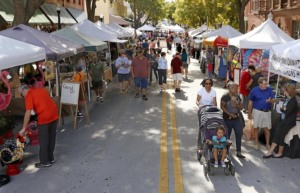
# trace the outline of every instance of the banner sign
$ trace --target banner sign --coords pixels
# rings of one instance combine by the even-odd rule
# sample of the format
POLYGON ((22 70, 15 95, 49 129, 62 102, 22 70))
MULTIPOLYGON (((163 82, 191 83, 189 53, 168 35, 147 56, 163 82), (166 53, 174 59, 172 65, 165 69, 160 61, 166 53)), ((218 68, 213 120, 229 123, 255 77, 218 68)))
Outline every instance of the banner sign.
POLYGON ((300 82, 300 60, 296 60, 280 57, 282 56, 275 55, 271 50, 270 55, 270 72, 275 73, 282 76, 298 82, 300 82))

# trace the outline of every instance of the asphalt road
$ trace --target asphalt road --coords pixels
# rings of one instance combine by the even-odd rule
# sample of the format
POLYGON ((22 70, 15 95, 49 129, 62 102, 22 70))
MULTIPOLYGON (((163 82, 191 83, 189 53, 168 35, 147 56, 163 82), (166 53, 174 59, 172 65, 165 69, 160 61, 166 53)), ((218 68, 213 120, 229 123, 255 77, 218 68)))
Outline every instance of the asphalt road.
MULTIPOLYGON (((260 151, 255 151, 252 145, 252 141, 242 140, 242 150, 247 159, 241 160, 235 156, 234 142, 231 152, 236 169, 236 176, 225 176, 222 169, 215 170, 215 175, 205 178, 202 165, 196 160, 196 145, 198 126, 196 101, 196 95, 203 77, 196 60, 192 60, 190 67, 190 73, 189 80, 183 82, 182 87, 183 92, 175 94, 174 90, 170 86, 165 94, 160 93, 159 85, 153 85, 149 88, 148 101, 144 101, 140 98, 135 99, 133 91, 125 94, 120 94, 116 78, 108 87, 105 94, 104 103, 96 102, 94 92, 92 96, 93 101, 88 103, 91 121, 91 125, 86 125, 85 118, 79 120, 77 128, 73 130, 73 123, 71 117, 65 118, 65 125, 58 128, 57 143, 55 154, 56 163, 49 168, 37 169, 33 166, 38 160, 38 147, 28 147, 22 168, 22 172, 18 175, 13 177, 10 183, 0 188, 0 193, 149 193, 178 193, 182 192, 189 193, 207 193, 211 192, 234 193, 282 193, 299 193, 300 166, 299 161, 287 158, 263 160, 262 156, 267 151, 262 147, 260 151)), ((216 81, 214 87, 217 91, 218 103, 222 94, 226 92, 221 84, 216 81)), ((5 173, 6 167, 0 169, 0 173, 5 173)), ((167 54, 169 60, 172 54, 167 54)))

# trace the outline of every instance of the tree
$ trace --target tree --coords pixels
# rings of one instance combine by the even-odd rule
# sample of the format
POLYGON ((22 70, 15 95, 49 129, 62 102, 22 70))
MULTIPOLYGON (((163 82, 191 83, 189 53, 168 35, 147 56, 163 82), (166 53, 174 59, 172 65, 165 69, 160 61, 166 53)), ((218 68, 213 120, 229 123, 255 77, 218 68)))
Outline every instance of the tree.
POLYGON ((15 25, 24 24, 28 24, 28 23, 30 19, 34 14, 37 9, 43 4, 44 4, 46 0, 26 0, 28 1, 20 0, 13 0, 14 18, 12 25, 15 26, 15 25))
POLYGON ((250 0, 236 0, 236 7, 238 11, 239 17, 239 29, 241 33, 245 33, 245 27, 244 14, 245 8, 249 1, 250 0))
POLYGON ((148 21, 150 20, 156 23, 165 16, 164 7, 164 0, 142 0, 144 1, 138 0, 128 0, 129 3, 132 11, 133 13, 134 24, 134 28, 138 28, 139 26, 143 25, 148 21), (142 19, 144 19, 143 23, 142 20, 142 19))
POLYGON ((95 10, 97 6, 96 5, 96 1, 98 0, 85 0, 86 4, 87 13, 88 19, 89 20, 92 22, 94 22, 95 18, 95 10))
POLYGON ((176 9, 176 3, 174 2, 167 2, 165 8, 166 18, 170 21, 174 21, 173 14, 176 9))

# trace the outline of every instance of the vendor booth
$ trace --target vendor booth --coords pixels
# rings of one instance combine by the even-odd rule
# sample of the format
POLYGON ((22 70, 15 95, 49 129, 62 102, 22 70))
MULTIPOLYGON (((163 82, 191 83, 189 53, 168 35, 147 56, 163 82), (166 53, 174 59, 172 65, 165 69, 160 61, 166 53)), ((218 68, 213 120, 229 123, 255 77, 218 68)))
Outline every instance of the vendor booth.
MULTIPOLYGON (((124 43, 128 41, 126 40, 121 40, 117 38, 117 36, 111 33, 107 33, 106 31, 101 29, 101 27, 100 27, 88 20, 85 20, 72 26, 71 28, 84 34, 97 39, 101 41, 119 43, 124 43)), ((109 49, 107 53, 106 52, 106 57, 109 62, 109 68, 105 70, 105 76, 107 80, 108 78, 111 80, 112 80, 112 68, 111 68, 113 65, 111 61, 111 56, 110 51, 111 53, 110 47, 108 42, 108 47, 109 49)))
MULTIPOLYGON (((40 47, 44 48, 46 53, 47 64, 43 64, 44 67, 49 67, 49 70, 44 73, 41 69, 41 64, 34 64, 26 63, 26 65, 21 68, 17 70, 17 74, 24 80, 30 76, 28 75, 41 75, 42 77, 41 81, 47 81, 48 88, 51 96, 55 95, 59 97, 59 88, 58 73, 57 68, 55 68, 54 62, 73 56, 84 51, 84 46, 80 44, 76 44, 65 39, 48 33, 40 31, 22 24, 2 31, 1 30, 0 35, 12 38, 18 40, 40 47), (48 80, 46 76, 49 71, 49 75, 53 75, 48 77, 48 80), (54 75, 56 73, 56 78, 54 75)), ((14 114, 23 115, 24 109, 23 99, 17 97, 12 100, 10 108, 14 111, 11 112, 14 114)))
MULTIPOLYGON (((299 68, 300 64, 300 40, 297 40, 277 45, 272 47, 270 51, 270 61, 269 70, 270 72, 294 81, 293 83, 300 82, 300 72, 299 68)), ((297 125, 289 131, 285 138, 285 142, 284 155, 293 158, 300 158, 300 90, 296 90, 298 91, 298 112, 297 125)), ((278 84, 277 89, 278 91, 278 84)))
POLYGON ((189 36, 193 37, 200 34, 201 33, 207 30, 208 29, 207 25, 203 24, 202 26, 194 30, 188 32, 189 36))
MULTIPOLYGON (((268 66, 269 50, 272 46, 283 43, 288 42, 294 40, 284 32, 270 19, 268 19, 263 23, 259 26, 251 31, 243 35, 233 38, 229 38, 228 45, 231 45, 241 49, 240 54, 241 52, 239 61, 241 61, 241 65, 243 69, 246 69, 248 65, 260 66, 263 74, 266 75, 268 71, 268 66)), ((239 80, 240 77, 235 77, 233 78, 239 80)))

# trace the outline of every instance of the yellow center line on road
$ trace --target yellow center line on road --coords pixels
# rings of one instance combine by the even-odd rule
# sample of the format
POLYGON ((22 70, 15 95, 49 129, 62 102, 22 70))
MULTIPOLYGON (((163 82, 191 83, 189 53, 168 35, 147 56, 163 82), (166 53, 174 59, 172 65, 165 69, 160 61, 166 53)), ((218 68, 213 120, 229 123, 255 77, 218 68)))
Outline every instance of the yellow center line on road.
POLYGON ((162 98, 162 104, 161 127, 160 146, 160 175, 159 182, 160 180, 159 189, 159 193, 168 193, 169 185, 168 180, 169 182, 168 169, 168 138, 167 140, 168 134, 167 115, 167 93, 164 92, 162 98))
POLYGON ((179 142, 178 138, 176 121, 175 104, 175 100, 173 95, 170 95, 170 112, 171 126, 172 146, 172 153, 174 172, 174 182, 175 188, 174 186, 175 193, 184 193, 184 189, 182 175, 181 161, 180 157, 179 142))

